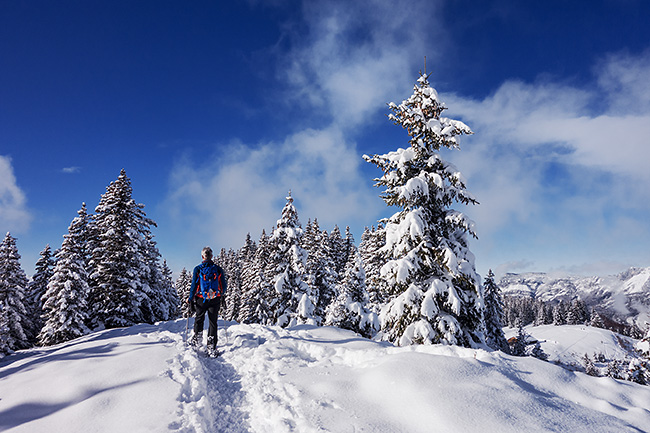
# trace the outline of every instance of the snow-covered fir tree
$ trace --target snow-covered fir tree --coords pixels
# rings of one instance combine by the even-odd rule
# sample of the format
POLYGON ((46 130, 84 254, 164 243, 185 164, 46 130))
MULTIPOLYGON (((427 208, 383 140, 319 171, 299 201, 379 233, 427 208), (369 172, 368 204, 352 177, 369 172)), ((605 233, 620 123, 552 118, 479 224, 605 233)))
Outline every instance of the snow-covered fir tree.
POLYGON ((535 319, 534 324, 537 326, 549 324, 553 324, 553 307, 547 303, 542 301, 538 301, 540 302, 536 302, 535 315, 535 319))
POLYGON ((25 291, 28 283, 28 279, 20 264, 20 257, 16 243, 16 239, 8 232, 0 245, 0 303, 3 307, 2 311, 3 319, 0 319, 8 328, 6 336, 6 344, 12 350, 24 349, 30 347, 30 337, 25 331, 31 329, 30 319, 25 304, 25 291))
POLYGON ((515 356, 526 356, 526 347, 528 343, 529 335, 525 330, 523 324, 520 322, 518 325, 518 331, 516 337, 510 339, 509 344, 509 353, 515 356))
MULTIPOLYGON (((55 261, 49 244, 40 252, 40 256, 35 265, 35 272, 27 287, 26 300, 25 304, 33 326, 29 333, 35 337, 39 334, 44 324, 42 316, 43 312, 43 297, 47 289, 48 282, 53 274, 53 270, 55 261)), ((32 343, 36 344, 36 337, 32 343)))
POLYGON ((507 353, 509 349, 503 330, 503 302, 500 289, 496 284, 494 280, 495 275, 490 269, 484 281, 485 311, 484 310, 485 328, 485 336, 487 345, 493 349, 500 350, 507 353))
POLYGON ((412 95, 400 104, 389 103, 392 113, 389 117, 396 124, 406 129, 410 138, 408 148, 402 148, 384 155, 364 156, 367 161, 373 163, 383 171, 384 175, 376 181, 376 185, 387 188, 381 195, 387 205, 402 208, 386 221, 386 245, 384 249, 388 255, 388 261, 382 268, 381 273, 393 298, 381 313, 383 339, 402 345, 425 343, 442 343, 467 346, 483 343, 483 302, 479 277, 475 270, 474 257, 469 248, 469 235, 474 236, 474 223, 462 213, 450 208, 455 202, 465 205, 478 203, 466 190, 464 177, 453 165, 443 159, 439 152, 441 148, 459 149, 458 135, 473 133, 464 123, 441 116, 445 106, 438 98, 437 92, 429 84, 427 75, 421 75, 416 84, 412 95))
POLYGON ((13 352, 9 345, 9 334, 10 330, 8 322, 8 317, 5 313, 6 304, 4 302, 0 302, 0 358, 4 357, 4 356, 13 352))
POLYGON ((44 325, 38 337, 40 345, 51 345, 67 341, 83 335, 89 332, 87 325, 89 308, 88 309, 89 280, 86 268, 87 251, 86 253, 87 227, 89 218, 84 204, 78 212, 78 216, 73 219, 66 234, 62 246, 56 254, 56 264, 44 295, 44 325))
POLYGON ((365 281, 365 273, 360 255, 356 250, 351 250, 351 257, 344 273, 344 277, 337 290, 338 294, 337 298, 328 306, 326 316, 325 325, 351 330, 367 338, 371 338, 379 329, 379 321, 377 315, 367 308, 368 298, 365 281))
POLYGON ((128 326, 152 319, 150 291, 146 279, 150 272, 150 261, 145 247, 147 234, 155 223, 147 217, 143 210, 144 205, 136 203, 132 196, 131 182, 123 168, 118 179, 110 183, 95 210, 93 248, 91 254, 91 301, 94 308, 93 318, 97 320, 94 326, 117 327, 128 326))
POLYGON ((599 372, 594 363, 587 353, 585 353, 583 359, 582 358, 583 364, 583 366, 586 374, 596 377, 599 376, 599 372))
POLYGON ((318 301, 315 307, 315 311, 314 316, 319 319, 324 318, 326 309, 336 297, 336 286, 338 275, 337 275, 328 240, 328 235, 327 231, 321 231, 318 221, 315 219, 313 223, 308 224, 305 234, 303 244, 308 253, 306 268, 306 280, 310 288, 311 292, 318 301))
POLYGON ((588 311, 586 305, 583 300, 578 299, 574 299, 571 303, 567 310, 566 320, 567 324, 572 325, 576 325, 589 323, 590 319, 588 311))
POLYGON ((345 238, 343 240, 343 251, 346 257, 343 272, 347 269, 349 262, 355 260, 354 258, 358 250, 355 244, 354 236, 351 231, 349 226, 346 226, 345 238))
POLYGON ((270 250, 269 239, 265 230, 263 230, 249 266, 245 267, 242 272, 242 289, 241 304, 239 320, 243 323, 249 323, 270 324, 272 316, 269 307, 271 301, 272 287, 270 279, 266 277, 270 274, 269 260, 270 250))
POLYGON ((536 341, 532 344, 532 348, 528 351, 527 350, 527 354, 541 360, 546 361, 548 360, 548 355, 542 350, 540 341, 536 341))
POLYGON ((179 300, 178 308, 180 311, 183 318, 190 317, 191 314, 189 308, 189 304, 185 302, 189 297, 192 275, 186 270, 187 269, 183 267, 176 282, 175 286, 179 300))
POLYGON ((272 281, 274 289, 273 298, 270 306, 275 324, 284 327, 303 323, 315 324, 319 321, 315 316, 315 306, 318 301, 313 299, 309 286, 305 281, 307 253, 301 246, 301 239, 303 232, 298 217, 297 211, 293 203, 293 199, 289 193, 286 204, 269 241, 270 245, 270 262, 271 272, 268 276, 272 281))
POLYGON ((382 305, 388 302, 389 299, 385 296, 386 288, 385 280, 381 279, 380 269, 386 262, 385 254, 382 249, 385 245, 385 233, 383 229, 377 229, 373 226, 371 229, 365 228, 364 232, 361 237, 359 248, 366 274, 366 284, 369 297, 368 308, 377 313, 379 313, 382 305))
POLYGON ((215 261, 224 271, 226 277, 228 290, 224 299, 225 307, 223 304, 221 314, 227 320, 237 320, 239 313, 241 298, 241 266, 239 262, 237 252, 231 249, 228 250, 222 249, 215 261))
POLYGON ((565 303, 561 302, 553 307, 553 325, 559 326, 567 324, 566 323, 567 309, 565 303))
POLYGON ((167 320, 166 316, 169 309, 165 302, 163 295, 162 285, 162 273, 159 264, 160 254, 154 241, 149 226, 143 227, 142 237, 138 239, 139 243, 138 250, 144 262, 143 270, 140 276, 140 290, 136 292, 139 296, 138 299, 139 309, 138 322, 154 323, 159 317, 163 320, 167 320))
POLYGON ((347 260, 349 255, 347 252, 346 243, 342 236, 338 225, 335 225, 334 229, 330 232, 327 240, 329 244, 329 251, 334 264, 337 275, 337 280, 343 276, 347 260))
POLYGON ((246 279, 253 277, 253 264, 255 257, 255 253, 258 245, 252 240, 250 233, 247 233, 244 244, 237 252, 237 265, 239 276, 239 292, 237 298, 237 305, 235 311, 233 311, 233 320, 243 322, 244 310, 243 312, 246 287, 246 279))
POLYGON ((156 316, 156 321, 162 321, 174 319, 178 317, 180 313, 179 304, 180 300, 174 286, 172 272, 167 263, 163 258, 162 263, 158 262, 158 266, 160 267, 160 276, 161 280, 157 291, 155 291, 154 305, 159 305, 158 310, 160 311, 156 316))

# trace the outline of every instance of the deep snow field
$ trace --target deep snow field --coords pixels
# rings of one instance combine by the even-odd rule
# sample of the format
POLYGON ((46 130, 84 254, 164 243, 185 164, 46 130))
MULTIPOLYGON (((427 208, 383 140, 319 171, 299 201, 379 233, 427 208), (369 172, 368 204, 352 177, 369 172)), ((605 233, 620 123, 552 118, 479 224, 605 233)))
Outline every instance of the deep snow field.
MULTIPOLYGON (((0 359, 0 431, 61 433, 122 432, 273 432, 350 432, 421 433, 444 432, 650 432, 650 386, 591 376, 532 358, 516 358, 496 352, 445 346, 415 346, 399 348, 361 338, 350 332, 328 327, 301 326, 290 329, 220 322, 219 345, 225 352, 217 359, 205 358, 184 345, 185 319, 171 322, 102 331, 56 346, 26 350, 0 359)), ((544 349, 552 357, 621 350, 611 332, 587 327, 544 327, 527 329, 531 335, 545 340, 544 349)))

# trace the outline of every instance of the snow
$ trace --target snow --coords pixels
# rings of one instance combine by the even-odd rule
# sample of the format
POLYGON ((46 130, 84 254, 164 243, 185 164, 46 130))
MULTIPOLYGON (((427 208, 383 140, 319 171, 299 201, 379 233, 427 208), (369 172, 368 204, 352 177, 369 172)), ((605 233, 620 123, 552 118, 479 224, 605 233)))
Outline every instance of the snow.
MULTIPOLYGON (((443 432, 629 432, 650 431, 650 387, 576 372, 533 358, 517 358, 497 352, 437 345, 399 347, 364 339, 351 332, 335 328, 304 325, 288 328, 220 322, 219 345, 224 352, 217 360, 203 357, 183 345, 184 320, 97 332, 58 346, 21 351, 0 360, 0 431, 17 432, 213 432, 386 432, 394 433, 443 432)), ((607 334, 591 328, 549 327, 527 329, 538 338, 545 336, 544 350, 555 355, 567 348, 580 352, 594 344, 614 351, 616 344, 606 338, 607 334)))
MULTIPOLYGON (((608 330, 581 325, 566 325, 560 326, 544 325, 535 327, 526 327, 525 330, 535 339, 540 341, 543 351, 549 355, 549 361, 556 361, 566 365, 582 365, 582 360, 585 354, 590 356, 602 354, 608 359, 623 359, 627 356, 630 348, 634 347, 635 340, 608 330)), ((506 328, 505 332, 506 338, 517 335, 517 329, 506 328)))
POLYGON ((634 323, 643 330, 650 324, 650 301, 646 294, 650 288, 650 268, 631 268, 619 274, 600 277, 562 276, 539 273, 509 274, 502 278, 499 284, 505 296, 515 296, 530 297, 547 302, 569 302, 575 299, 580 299, 600 313, 623 322, 634 323))

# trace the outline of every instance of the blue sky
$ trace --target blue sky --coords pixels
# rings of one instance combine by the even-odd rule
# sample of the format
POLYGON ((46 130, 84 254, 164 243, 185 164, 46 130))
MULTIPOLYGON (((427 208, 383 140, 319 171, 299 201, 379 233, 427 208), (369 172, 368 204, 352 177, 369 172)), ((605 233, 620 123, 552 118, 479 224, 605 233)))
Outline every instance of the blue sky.
POLYGON ((154 231, 162 253, 175 271, 195 265, 201 246, 240 248, 248 231, 257 240, 262 229, 272 229, 291 188, 302 224, 317 217, 322 229, 350 226, 358 242, 363 228, 396 211, 385 206, 371 180, 380 174, 360 157, 365 153, 382 153, 408 145, 404 131, 388 122, 386 103, 408 98, 426 57, 431 82, 449 108, 447 116, 465 121, 476 134, 461 141, 461 150, 444 153, 467 177, 468 187, 481 204, 463 210, 476 222, 479 239, 471 243, 479 272, 559 271, 592 274, 617 272, 628 266, 650 266, 650 146, 650 3, 641 0, 520 2, 516 1, 260 1, 64 1, 0 1, 0 229, 17 237, 24 268, 29 275, 45 243, 57 248, 83 201, 93 210, 105 188, 125 168, 134 186, 134 197, 160 226, 154 231))

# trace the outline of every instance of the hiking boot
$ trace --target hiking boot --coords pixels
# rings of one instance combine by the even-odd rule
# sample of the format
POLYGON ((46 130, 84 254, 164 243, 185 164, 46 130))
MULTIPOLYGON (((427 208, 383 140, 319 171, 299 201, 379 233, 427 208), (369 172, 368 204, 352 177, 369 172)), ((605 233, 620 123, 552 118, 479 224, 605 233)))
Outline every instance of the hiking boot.
POLYGON ((207 351, 208 356, 214 358, 218 357, 219 356, 219 352, 215 346, 208 346, 207 351))
POLYGON ((201 332, 199 333, 195 333, 189 342, 190 346, 197 348, 202 346, 203 340, 203 333, 201 332))
POLYGON ((208 336, 207 341, 207 350, 208 356, 213 357, 214 357, 218 356, 218 352, 216 348, 216 340, 215 336, 208 336))

